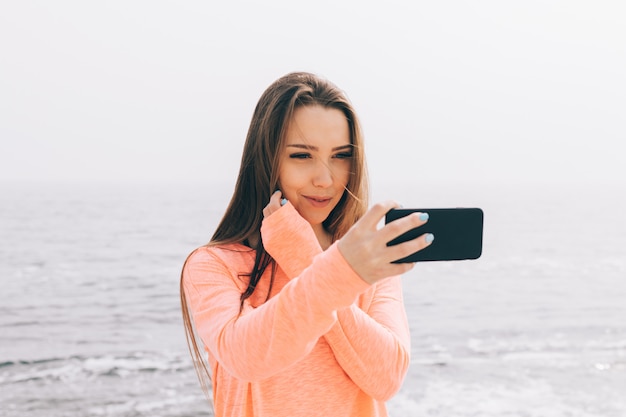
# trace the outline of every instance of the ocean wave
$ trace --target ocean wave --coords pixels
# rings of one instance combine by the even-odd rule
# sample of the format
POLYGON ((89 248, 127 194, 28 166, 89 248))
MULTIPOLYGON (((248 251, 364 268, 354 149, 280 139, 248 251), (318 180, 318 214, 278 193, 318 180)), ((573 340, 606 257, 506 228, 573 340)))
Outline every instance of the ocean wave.
POLYGON ((626 339, 622 330, 600 330, 579 329, 576 333, 533 334, 521 333, 486 335, 468 335, 464 337, 424 337, 421 344, 413 346, 411 363, 426 368, 454 367, 463 364, 475 364, 510 363, 524 364, 518 366, 540 366, 581 367, 598 371, 625 369, 626 339))
POLYGON ((560 387, 548 381, 523 375, 519 375, 508 380, 451 381, 439 378, 431 380, 418 390, 405 390, 389 402, 390 415, 449 416, 467 417, 474 416, 489 417, 512 416, 576 417, 622 416, 626 406, 623 397, 616 391, 610 390, 605 393, 602 402, 582 388, 572 387, 576 395, 569 394, 560 387))
POLYGON ((122 356, 109 355, 93 356, 81 356, 77 355, 64 358, 47 358, 35 360, 23 360, 7 361, 0 363, 0 385, 22 383, 33 381, 42 381, 47 382, 89 380, 100 377, 124 378, 141 373, 161 373, 186 372, 190 370, 192 366, 189 362, 187 357, 176 355, 170 357, 157 354, 139 352, 122 356))
POLYGON ((577 337, 570 337, 560 334, 556 334, 552 336, 532 337, 521 335, 517 337, 508 337, 470 338, 467 342, 467 347, 470 352, 476 355, 483 356, 498 356, 515 353, 531 352, 538 353, 555 353, 614 352, 617 354, 626 352, 626 339, 619 337, 619 334, 612 335, 608 331, 605 338, 597 334, 593 336, 578 335, 577 337))

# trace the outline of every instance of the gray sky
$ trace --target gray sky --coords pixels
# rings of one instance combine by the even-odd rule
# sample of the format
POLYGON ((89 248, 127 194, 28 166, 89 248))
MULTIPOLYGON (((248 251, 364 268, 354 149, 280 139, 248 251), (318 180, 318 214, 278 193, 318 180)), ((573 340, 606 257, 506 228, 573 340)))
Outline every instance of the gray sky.
POLYGON ((379 180, 398 176, 422 180, 523 182, 536 180, 586 182, 626 181, 623 152, 626 130, 626 3, 622 1, 386 1, 320 1, 305 3, 290 1, 118 1, 94 2, 60 1, 4 1, 0 6, 0 180, 142 180, 171 181, 233 178, 237 171, 244 138, 253 109, 262 91, 276 78, 292 70, 308 70, 327 77, 345 90, 360 114, 365 133, 371 175, 379 180))

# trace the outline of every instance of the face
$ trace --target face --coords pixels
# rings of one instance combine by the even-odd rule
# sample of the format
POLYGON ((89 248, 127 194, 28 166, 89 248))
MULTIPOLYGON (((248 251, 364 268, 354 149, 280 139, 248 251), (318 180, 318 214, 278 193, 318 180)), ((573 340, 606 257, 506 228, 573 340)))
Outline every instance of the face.
POLYGON ((297 107, 288 125, 284 148, 281 153, 279 176, 279 182, 283 197, 287 198, 304 219, 308 221, 318 233, 322 229, 322 223, 328 216, 341 199, 349 179, 352 165, 352 149, 349 126, 344 113, 340 110, 316 105, 297 107))

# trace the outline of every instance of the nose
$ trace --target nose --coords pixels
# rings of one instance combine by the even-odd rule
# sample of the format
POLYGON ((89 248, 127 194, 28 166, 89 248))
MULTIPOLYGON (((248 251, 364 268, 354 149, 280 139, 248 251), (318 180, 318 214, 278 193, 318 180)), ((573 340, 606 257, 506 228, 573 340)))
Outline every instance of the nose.
POLYGON ((327 187, 331 186, 333 181, 333 177, 331 169, 328 165, 320 161, 317 165, 314 173, 313 180, 313 185, 317 187, 327 187))

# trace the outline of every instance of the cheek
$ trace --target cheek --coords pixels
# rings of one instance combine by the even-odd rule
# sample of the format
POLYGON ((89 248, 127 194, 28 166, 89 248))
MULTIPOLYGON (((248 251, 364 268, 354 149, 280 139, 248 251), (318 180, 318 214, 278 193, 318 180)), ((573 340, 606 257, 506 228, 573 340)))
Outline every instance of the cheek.
POLYGON ((351 173, 351 166, 352 165, 348 164, 345 166, 341 167, 335 171, 335 181, 345 187, 348 183, 350 179, 351 173))
POLYGON ((296 191, 298 189, 301 187, 301 173, 297 170, 293 169, 289 169, 289 167, 285 167, 284 169, 281 169, 279 177, 279 186, 282 193, 284 197, 291 200, 295 197, 296 191))

